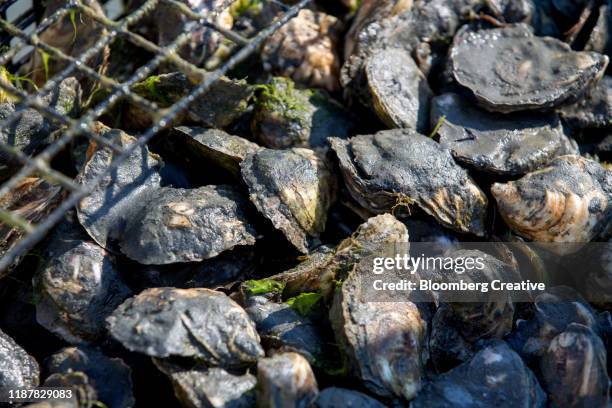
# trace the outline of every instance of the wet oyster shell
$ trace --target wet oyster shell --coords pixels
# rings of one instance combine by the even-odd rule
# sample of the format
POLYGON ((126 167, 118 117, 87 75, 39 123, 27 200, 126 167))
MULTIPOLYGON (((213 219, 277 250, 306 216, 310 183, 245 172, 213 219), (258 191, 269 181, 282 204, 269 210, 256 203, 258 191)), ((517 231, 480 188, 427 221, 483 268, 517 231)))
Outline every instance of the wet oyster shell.
POLYGON ((367 395, 357 391, 335 387, 330 387, 321 391, 312 405, 317 408, 343 408, 348 406, 354 408, 384 408, 385 405, 373 398, 367 395))
MULTIPOLYGON (((159 157, 149 152, 145 146, 136 150, 96 187, 90 195, 80 201, 77 207, 77 214, 79 221, 91 237, 101 246, 113 252, 119 252, 118 243, 122 240, 125 226, 135 213, 139 212, 149 192, 160 187, 161 183, 161 178, 158 172, 161 166, 161 162, 159 157)), ((88 183, 106 170, 113 159, 114 154, 109 149, 98 149, 91 154, 76 179, 78 183, 88 183)), ((137 140, 120 130, 113 130, 109 136, 110 140, 118 146, 125 148, 137 140)), ((92 150, 97 146, 91 145, 92 150)))
POLYGON ((433 98, 431 110, 431 126, 441 122, 438 132, 441 144, 451 149, 455 158, 459 161, 481 171, 506 175, 521 175, 547 164, 555 157, 566 154, 577 153, 577 149, 564 133, 562 125, 556 115, 543 115, 515 114, 511 116, 492 113, 471 106, 470 102, 455 94, 449 93, 433 98))
POLYGON ((264 146, 277 149, 295 147, 328 147, 327 138, 331 136, 346 138, 354 126, 354 120, 342 106, 322 92, 312 89, 296 89, 294 84, 290 79, 275 77, 266 85, 262 85, 255 94, 254 109, 251 125, 252 132, 256 139, 264 146))
POLYGON ((363 207, 377 213, 389 211, 398 204, 413 204, 435 218, 442 224, 460 232, 484 235, 487 198, 464 169, 455 163, 450 150, 441 146, 431 139, 407 129, 382 131, 372 135, 360 135, 346 141, 335 138, 329 139, 339 159, 343 176, 352 197, 363 207))
MULTIPOLYGON (((610 228, 610 220, 612 216, 612 174, 596 162, 579 156, 569 155, 555 158, 547 168, 530 173, 518 180, 505 183, 495 183, 490 189, 497 203, 498 209, 506 223, 516 234, 537 242, 578 243, 588 242, 603 233, 610 228)), ((571 246, 566 245, 555 248, 560 251, 572 251, 571 246)))
POLYGON ((153 359, 154 363, 171 381, 176 397, 184 407, 199 408, 246 408, 255 406, 255 388, 257 380, 253 375, 248 373, 241 375, 233 374, 221 368, 215 367, 196 366, 188 369, 169 361, 158 359, 153 359))
POLYGON ((196 357, 210 365, 226 367, 242 366, 251 364, 264 355, 254 324, 242 308, 223 293, 207 289, 178 289, 165 287, 148 289, 129 299, 119 306, 107 320, 109 333, 127 349, 156 357, 182 356, 187 357, 196 357))
POLYGON ((280 353, 270 357, 259 360, 257 368, 257 379, 258 383, 257 394, 257 402, 258 406, 274 408, 288 407, 303 408, 309 407, 318 393, 317 382, 308 361, 298 353, 280 353))
POLYGON ((59 234, 55 234, 45 252, 46 259, 37 272, 33 280, 37 296, 36 309, 36 319, 39 324, 68 342, 75 344, 100 340, 106 335, 105 320, 114 310, 120 304, 131 295, 131 291, 116 268, 112 257, 103 249, 93 242, 63 237, 59 234))
POLYGON ((608 127, 612 126, 612 77, 608 76, 604 76, 602 80, 597 84, 587 96, 575 104, 562 108, 560 113, 564 121, 573 128, 581 129, 588 128, 593 128, 608 127))
MULTIPOLYGON (((85 384, 93 389, 98 400, 110 407, 129 408, 136 404, 132 390, 131 369, 119 358, 109 358, 96 349, 69 347, 61 350, 47 359, 46 364, 47 372, 53 375, 69 376, 76 373, 82 373, 85 384)), ((49 387, 50 376, 44 384, 49 387)))
POLYGON ((337 50, 342 28, 342 24, 336 17, 307 9, 303 9, 292 19, 272 35, 266 42, 262 50, 262 58, 266 63, 268 69, 276 74, 291 78, 295 81, 310 87, 320 87, 332 91, 339 90, 339 81, 340 57, 337 50))
POLYGON ((591 52, 575 52, 566 44, 550 37, 535 37, 525 25, 518 25, 467 33, 457 38, 450 52, 450 61, 455 80, 461 85, 473 92, 480 104, 487 109, 496 112, 507 112, 551 108, 563 103, 578 100, 603 74, 610 59, 606 56, 591 52))
POLYGON ((251 245, 255 243, 256 234, 242 209, 245 203, 237 189, 231 186, 206 186, 191 190, 163 187, 149 194, 149 201, 126 224, 120 250, 129 257, 143 264, 166 264, 180 262, 193 262, 211 258, 238 245, 251 245))
POLYGON ((31 388, 38 386, 40 372, 38 364, 35 359, 31 356, 23 349, 9 336, 0 330, 0 363, 0 387, 4 389, 9 388, 16 388, 20 387, 31 388))
POLYGON ((432 94, 426 79, 408 52, 401 49, 388 49, 372 54, 368 59, 365 65, 365 71, 369 89, 372 97, 372 106, 379 117, 389 128, 410 128, 422 133, 427 132, 429 127, 429 100, 432 94))
POLYGON ((468 406, 473 408, 498 407, 516 407, 520 406, 541 408, 545 407, 546 397, 534 375, 515 352, 505 342, 497 341, 476 354, 469 362, 464 363, 452 370, 437 377, 423 389, 411 403, 411 407, 417 408, 434 407, 447 408, 459 406, 468 406))
POLYGON ((182 126, 173 129, 169 136, 164 139, 164 145, 169 146, 169 150, 180 155, 189 166, 190 162, 194 167, 199 165, 201 160, 213 163, 217 166, 228 171, 236 178, 240 178, 240 163, 245 159, 248 154, 258 151, 261 147, 254 143, 238 136, 231 135, 221 130, 182 126))
POLYGON ((301 252, 307 253, 312 242, 318 238, 325 228, 328 210, 335 199, 336 181, 331 168, 321 153, 302 148, 295 148, 287 150, 278 150, 264 149, 249 155, 241 164, 242 175, 249 189, 249 197, 260 213, 270 220, 274 227, 282 231, 289 242, 301 252))
POLYGON ((553 407, 604 407, 608 405, 610 381, 607 371, 606 350, 602 341, 589 327, 578 324, 570 324, 565 330, 553 339, 542 358, 540 366, 542 373, 543 386, 547 391, 553 407))

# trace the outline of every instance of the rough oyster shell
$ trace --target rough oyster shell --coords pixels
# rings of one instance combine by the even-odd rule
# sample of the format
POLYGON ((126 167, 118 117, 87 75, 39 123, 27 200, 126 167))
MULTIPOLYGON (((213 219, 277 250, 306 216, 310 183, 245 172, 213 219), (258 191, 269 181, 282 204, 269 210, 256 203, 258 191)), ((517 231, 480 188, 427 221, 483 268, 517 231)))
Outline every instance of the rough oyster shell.
POLYGON ((450 60, 454 77, 459 84, 471 90, 479 102, 489 111, 506 112, 549 108, 578 99, 597 82, 607 67, 609 58, 603 55, 591 52, 575 52, 566 44, 550 37, 535 37, 524 24, 467 33, 457 38, 450 52, 450 60))
POLYGON ((566 154, 577 153, 577 149, 566 135, 560 122, 556 115, 515 114, 511 116, 492 113, 471 106, 470 102, 455 94, 449 93, 433 98, 431 108, 431 123, 434 127, 440 120, 442 124, 437 131, 441 144, 451 149, 455 158, 461 162, 482 171, 507 175, 520 175, 536 169, 550 162, 554 157, 566 154))
POLYGON ((487 198, 466 172, 454 162, 450 150, 441 146, 433 140, 407 129, 382 131, 372 135, 360 135, 345 141, 330 137, 330 142, 339 159, 343 177, 352 196, 362 207, 377 213, 389 211, 398 204, 414 204, 436 219, 442 224, 460 232, 484 235, 487 198))
POLYGON ((196 357, 210 365, 228 367, 242 366, 251 364, 264 355, 255 326, 243 309, 223 293, 207 289, 152 288, 144 291, 121 304, 107 320, 109 333, 128 349, 156 357, 180 356, 189 357, 196 357))
POLYGON ((276 228, 283 232, 288 241, 301 252, 308 253, 311 242, 317 239, 320 233, 324 231, 327 218, 327 212, 335 198, 336 180, 329 165, 323 155, 311 150, 300 148, 294 148, 287 150, 278 150, 264 149, 249 155, 241 164, 242 175, 249 189, 250 198, 261 214, 268 218, 276 228))
MULTIPOLYGON (((574 243, 582 243, 590 241, 610 228, 610 220, 612 216, 612 174, 596 162, 579 156, 569 155, 555 158, 547 168, 528 174, 519 180, 506 183, 496 183, 490 188, 497 202, 499 212, 510 228, 519 235, 537 242, 574 243)), ((556 250, 564 252, 573 250, 571 245, 559 246, 556 250)))
POLYGON ((608 76, 604 76, 602 80, 593 88, 589 95, 574 104, 561 109, 560 113, 564 121, 574 128, 582 129, 587 128, 612 127, 612 77, 608 76))
POLYGON ((32 388, 38 386, 40 372, 38 364, 35 359, 31 356, 23 349, 9 336, 0 330, 0 360, 3 362, 0 365, 0 387, 5 388, 16 388, 21 387, 32 388))

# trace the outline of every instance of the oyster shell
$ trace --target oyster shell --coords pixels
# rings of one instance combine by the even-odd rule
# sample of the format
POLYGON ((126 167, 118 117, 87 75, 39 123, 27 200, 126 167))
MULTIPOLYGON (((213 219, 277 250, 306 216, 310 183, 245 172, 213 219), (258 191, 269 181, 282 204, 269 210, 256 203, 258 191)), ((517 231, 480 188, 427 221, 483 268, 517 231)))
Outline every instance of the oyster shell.
POLYGON ((307 9, 303 9, 292 19, 272 35, 266 42, 262 50, 262 57, 266 64, 268 69, 276 74, 291 78, 295 81, 310 87, 321 87, 333 92, 339 90, 339 80, 340 58, 337 50, 342 28, 342 24, 336 17, 307 9))
MULTIPOLYGON (((50 406, 52 408, 77 408, 90 407, 96 402, 100 404, 99 398, 97 392, 90 382, 87 375, 79 371, 80 372, 55 373, 48 376, 42 387, 57 388, 70 388, 73 393, 73 398, 69 400, 50 400, 49 404, 42 407, 35 406, 39 408, 46 408, 50 406), (57 404, 63 404, 58 406, 57 404)), ((28 405, 30 408, 32 405, 28 405)))
POLYGON ((345 141, 335 138, 329 139, 339 159, 344 179, 351 195, 360 205, 369 210, 378 213, 392 210, 398 204, 414 204, 444 225, 460 232, 484 235, 487 198, 466 172, 454 162, 450 150, 441 146, 431 139, 407 129, 382 131, 372 135, 361 135, 345 141))
POLYGON ((609 57, 591 52, 574 52, 567 44, 552 38, 534 36, 524 24, 467 33, 457 37, 450 53, 453 75, 458 83, 472 91, 480 104, 490 111, 505 112, 551 108, 563 103, 577 100, 596 83, 608 66, 609 57))
POLYGON ((255 393, 256 377, 248 373, 241 375, 233 374, 221 368, 215 367, 196 366, 188 369, 168 361, 160 359, 153 359, 154 363, 171 381, 176 397, 184 407, 205 408, 245 408, 255 406, 255 393))
MULTIPOLYGON (((497 202, 499 212, 510 228, 519 235, 537 242, 576 243, 588 242, 605 232, 610 226, 610 218, 612 214, 612 175, 596 162, 576 155, 568 155, 555 158, 547 168, 530 173, 518 180, 505 183, 494 183, 490 190, 497 202)), ((567 245, 553 248, 557 251, 572 251, 573 246, 567 245)))
POLYGON ((143 264, 166 264, 180 262, 191 262, 211 258, 238 245, 251 245, 255 243, 256 233, 250 225, 242 208, 244 203, 238 190, 231 186, 206 186, 191 190, 163 187, 149 193, 148 202, 126 224, 120 246, 123 253, 129 257, 143 264))
POLYGON ((431 110, 431 125, 442 123, 438 130, 441 144, 451 149, 455 158, 459 161, 479 170, 504 175, 518 175, 527 173, 549 163, 554 157, 566 154, 577 153, 577 149, 564 133, 562 125, 556 115, 538 115, 524 114, 504 115, 492 113, 471 106, 469 102, 456 94, 449 93, 433 98, 431 110))
POLYGON ((584 48, 587 51, 595 51, 610 56, 612 53, 612 3, 608 0, 607 3, 602 4, 599 9, 599 15, 595 25, 584 48))
POLYGON ((45 252, 45 261, 34 276, 33 283, 37 295, 36 312, 36 319, 40 325, 70 343, 96 342, 106 336, 105 320, 114 310, 120 304, 131 295, 131 291, 114 265, 114 259, 103 249, 91 241, 79 239, 85 233, 78 233, 73 230, 81 226, 72 224, 66 228, 61 228, 51 237, 51 241, 45 252))
POLYGON ((327 138, 331 136, 346 138, 354 126, 353 119, 343 107, 325 94, 319 91, 311 89, 296 89, 294 84, 290 79, 275 77, 266 85, 261 85, 255 95, 254 111, 251 126, 252 131, 257 140, 264 146, 277 149, 295 147, 324 147, 328 146, 327 138))
POLYGON ((260 213, 270 220, 274 227, 282 231, 289 242, 301 252, 307 253, 312 242, 318 238, 325 228, 328 210, 335 198, 336 180, 329 165, 321 153, 302 148, 295 148, 287 150, 278 150, 264 149, 249 155, 241 164, 242 175, 249 189, 250 198, 260 213))
POLYGON ((582 129, 587 128, 612 127, 612 77, 608 76, 604 76, 602 80, 596 85, 589 95, 574 104, 561 109, 560 113, 564 121, 574 128, 582 129))
POLYGON ((551 402, 551 406, 566 407, 604 407, 608 405, 610 381, 607 371, 606 350, 602 341, 589 327, 573 323, 568 326, 565 331, 556 336, 551 342, 542 358, 540 366, 542 372, 543 386, 548 392, 551 402))
POLYGON ((125 301, 107 320, 108 328, 111 335, 127 349, 156 357, 180 356, 187 357, 196 357, 210 365, 232 367, 248 365, 253 363, 264 354, 254 324, 242 308, 223 293, 207 289, 179 289, 167 288, 151 288, 125 301))
POLYGON ((349 406, 355 408, 384 408, 385 405, 373 398, 367 395, 357 391, 335 387, 330 387, 321 391, 312 405, 317 408, 341 408, 349 406))
MULTIPOLYGON (((70 375, 79 374, 82 379, 78 382, 95 393, 96 398, 92 399, 103 402, 107 407, 128 408, 134 406, 135 402, 132 390, 131 369, 119 358, 109 358, 96 349, 69 347, 61 350, 48 358, 46 362, 46 370, 52 375, 45 382, 45 386, 49 386, 55 374, 55 381, 70 383, 70 375)), ((59 384, 55 386, 68 386, 59 384)))
POLYGON ((432 94, 425 78, 408 52, 401 49, 387 49, 372 54, 368 59, 365 65, 365 72, 372 99, 372 106, 379 117, 389 128, 411 128, 423 133, 428 131, 429 109, 429 100, 432 94))
POLYGON ((308 361, 298 353, 291 352, 279 354, 259 360, 257 368, 257 379, 258 383, 257 402, 258 406, 263 406, 273 408, 289 407, 302 408, 308 408, 318 393, 317 382, 308 361))
POLYGON ((411 404, 411 407, 418 408, 432 407, 449 408, 463 405, 475 408, 495 407, 515 407, 519 406, 545 408, 546 396, 534 375, 517 354, 505 343, 498 340, 477 353, 470 361, 464 363, 450 371, 439 376, 426 386, 411 404))
POLYGON ((18 387, 32 388, 38 386, 40 372, 38 364, 35 359, 31 356, 23 349, 9 336, 0 330, 0 360, 3 362, 0 365, 0 387, 5 388, 20 388, 18 387))

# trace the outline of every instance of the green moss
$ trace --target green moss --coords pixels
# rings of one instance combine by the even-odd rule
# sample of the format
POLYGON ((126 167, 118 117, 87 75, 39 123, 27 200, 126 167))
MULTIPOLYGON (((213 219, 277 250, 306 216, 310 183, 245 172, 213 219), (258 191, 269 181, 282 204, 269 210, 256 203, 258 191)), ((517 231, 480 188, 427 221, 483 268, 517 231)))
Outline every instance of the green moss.
POLYGON ((324 297, 319 293, 308 292, 306 293, 302 293, 295 297, 288 299, 286 302, 290 307, 303 316, 308 316, 324 297))
POLYGON ((262 0, 236 0, 230 7, 230 13, 233 18, 238 18, 247 13, 251 14, 258 14, 262 9, 262 0))
POLYGON ((145 98, 157 103, 162 107, 168 107, 172 104, 172 100, 165 93, 160 90, 158 86, 162 79, 158 76, 151 76, 144 80, 134 85, 133 90, 139 95, 145 98))
POLYGON ((257 295, 269 293, 281 293, 284 288, 285 283, 279 282, 272 279, 263 279, 261 280, 249 280, 244 283, 244 287, 246 291, 249 295, 257 295))
POLYGON ((271 80, 269 84, 261 85, 255 87, 255 96, 256 104, 260 109, 270 112, 275 112, 288 119, 301 121, 312 108, 308 102, 315 92, 311 90, 299 90, 295 88, 294 82, 289 79, 281 77, 276 77, 271 80))

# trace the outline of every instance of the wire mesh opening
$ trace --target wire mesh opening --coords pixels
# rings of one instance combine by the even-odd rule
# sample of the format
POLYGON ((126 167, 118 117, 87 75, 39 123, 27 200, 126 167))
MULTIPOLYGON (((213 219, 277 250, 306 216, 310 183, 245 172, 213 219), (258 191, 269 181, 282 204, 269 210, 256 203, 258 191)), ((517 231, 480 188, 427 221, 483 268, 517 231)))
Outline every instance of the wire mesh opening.
MULTIPOLYGON (((219 25, 216 18, 235 0, 227 0, 214 9, 199 11, 177 0, 142 0, 131 10, 120 0, 103 1, 104 14, 84 0, 67 1, 47 16, 40 2, 29 0, 8 1, 0 4, 0 68, 0 95, 12 108, 0 112, 0 167, 16 167, 0 185, 0 272, 5 271, 46 235, 49 230, 72 208, 137 149, 143 146, 211 88, 213 84, 255 52, 264 41, 310 2, 303 0, 290 6, 276 0, 265 0, 282 9, 271 24, 247 37, 219 25), (126 101, 155 118, 146 130, 138 134, 135 142, 123 147, 95 133, 95 122, 119 103, 126 101), (79 183, 54 164, 61 152, 79 138, 96 143, 89 146, 113 151, 113 159, 99 176, 86 183, 79 183), (193 85, 192 91, 165 107, 134 92, 134 86, 156 72, 164 63, 187 76, 193 85), (87 109, 74 116, 53 108, 43 101, 71 75, 90 81, 97 87, 87 109), (52 44, 54 23, 70 20, 74 26, 77 16, 84 17, 103 33, 82 52, 72 56, 52 44), (179 51, 192 39, 195 31, 209 35, 217 35, 230 45, 227 57, 217 66, 206 69, 182 57, 179 51), (144 52, 147 57, 142 65, 136 66, 121 78, 108 77, 97 65, 101 53, 118 39, 144 52), (60 130, 52 133, 52 141, 32 154, 16 145, 9 132, 24 116, 34 113, 60 130), (170 7, 186 20, 180 33, 163 45, 148 39, 135 28, 161 7, 170 7), (22 66, 37 57, 41 67, 35 75, 45 75, 50 61, 60 67, 57 74, 45 77, 42 86, 35 86, 27 76, 19 73, 22 66)), ((74 41, 78 41, 79 32, 74 32, 74 41)))

